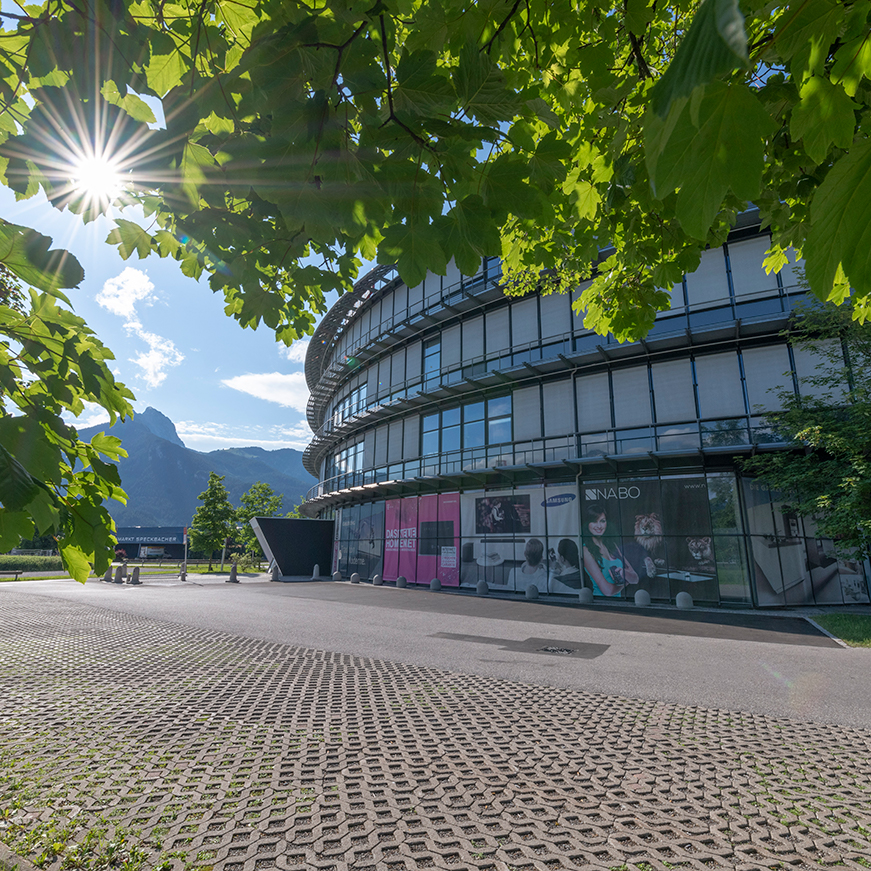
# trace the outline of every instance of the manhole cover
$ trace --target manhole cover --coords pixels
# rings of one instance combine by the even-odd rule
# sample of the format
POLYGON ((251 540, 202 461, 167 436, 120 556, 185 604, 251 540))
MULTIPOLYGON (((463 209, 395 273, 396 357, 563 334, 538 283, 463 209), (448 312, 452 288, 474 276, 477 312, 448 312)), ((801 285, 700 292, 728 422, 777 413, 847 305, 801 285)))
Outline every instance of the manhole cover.
POLYGON ((570 648, 547 646, 539 649, 541 652, 545 652, 554 654, 565 655, 570 655, 575 652, 575 649, 570 648))

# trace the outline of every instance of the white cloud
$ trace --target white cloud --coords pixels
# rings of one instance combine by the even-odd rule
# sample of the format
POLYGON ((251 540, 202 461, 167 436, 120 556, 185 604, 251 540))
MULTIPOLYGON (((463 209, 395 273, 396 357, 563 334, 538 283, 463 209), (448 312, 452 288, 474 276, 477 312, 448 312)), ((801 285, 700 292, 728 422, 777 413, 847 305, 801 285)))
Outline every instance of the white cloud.
POLYGON ((100 306, 121 317, 131 320, 135 319, 136 303, 143 301, 150 302, 153 298, 154 285, 145 273, 128 266, 121 274, 105 282, 102 289, 96 296, 96 300, 100 306))
POLYGON ((300 363, 304 363, 307 351, 311 340, 307 338, 294 341, 290 347, 284 347, 282 352, 287 359, 293 362, 300 363))
POLYGON ((222 381, 225 386, 270 402, 274 402, 285 407, 293 408, 301 413, 305 412, 309 395, 309 391, 303 372, 291 373, 271 372, 273 373, 247 374, 233 377, 222 381))
POLYGON ((154 286, 146 274, 140 270, 128 267, 120 275, 106 281, 95 300, 103 307, 126 320, 124 327, 128 335, 137 337, 147 345, 148 349, 129 359, 141 369, 141 376, 149 388, 158 387, 167 377, 166 369, 179 365, 185 358, 172 341, 146 330, 139 319, 136 309, 138 303, 151 304, 154 298, 154 286))
POLYGON ((177 431, 186 443, 198 450, 204 451, 232 447, 242 447, 257 446, 269 450, 292 448, 302 450, 308 445, 312 435, 310 428, 304 421, 285 427, 237 426, 208 422, 184 421, 176 424, 177 431))
POLYGON ((159 386, 167 377, 166 369, 180 364, 185 358, 172 341, 144 330, 139 322, 128 322, 125 327, 129 334, 135 334, 149 345, 149 351, 141 352, 135 357, 129 359, 142 370, 142 376, 148 386, 153 388, 159 386))

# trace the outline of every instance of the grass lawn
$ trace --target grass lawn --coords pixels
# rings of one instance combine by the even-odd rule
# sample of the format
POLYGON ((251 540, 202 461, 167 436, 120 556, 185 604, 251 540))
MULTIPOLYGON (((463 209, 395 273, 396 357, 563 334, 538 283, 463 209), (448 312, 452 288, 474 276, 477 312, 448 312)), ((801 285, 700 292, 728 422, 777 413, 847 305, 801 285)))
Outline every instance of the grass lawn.
POLYGON ((871 648, 871 615, 834 613, 823 615, 815 615, 813 619, 829 632, 852 647, 866 647, 871 648))

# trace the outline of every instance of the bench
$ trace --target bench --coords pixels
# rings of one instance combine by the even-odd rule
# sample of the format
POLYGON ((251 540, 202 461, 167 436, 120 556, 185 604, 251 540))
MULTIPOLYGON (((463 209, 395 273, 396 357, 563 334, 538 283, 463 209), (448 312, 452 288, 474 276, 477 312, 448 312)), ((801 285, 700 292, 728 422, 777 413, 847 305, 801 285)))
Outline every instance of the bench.
POLYGON ((17 579, 24 573, 20 570, 11 570, 7 571, 0 571, 0 576, 14 576, 13 579, 15 581, 19 580, 17 579))

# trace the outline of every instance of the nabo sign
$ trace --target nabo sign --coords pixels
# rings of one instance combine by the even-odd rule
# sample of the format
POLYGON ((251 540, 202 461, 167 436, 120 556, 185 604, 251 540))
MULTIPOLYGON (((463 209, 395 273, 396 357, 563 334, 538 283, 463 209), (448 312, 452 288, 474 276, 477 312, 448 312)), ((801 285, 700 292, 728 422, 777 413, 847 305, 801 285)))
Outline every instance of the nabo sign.
POLYGON ((565 493, 552 496, 548 498, 540 504, 544 507, 553 507, 558 506, 572 502, 576 497, 576 495, 572 493, 565 493))
POLYGON ((585 500, 592 501, 611 499, 635 499, 640 498, 640 489, 636 486, 631 486, 627 487, 621 486, 620 487, 598 488, 585 488, 585 500))

